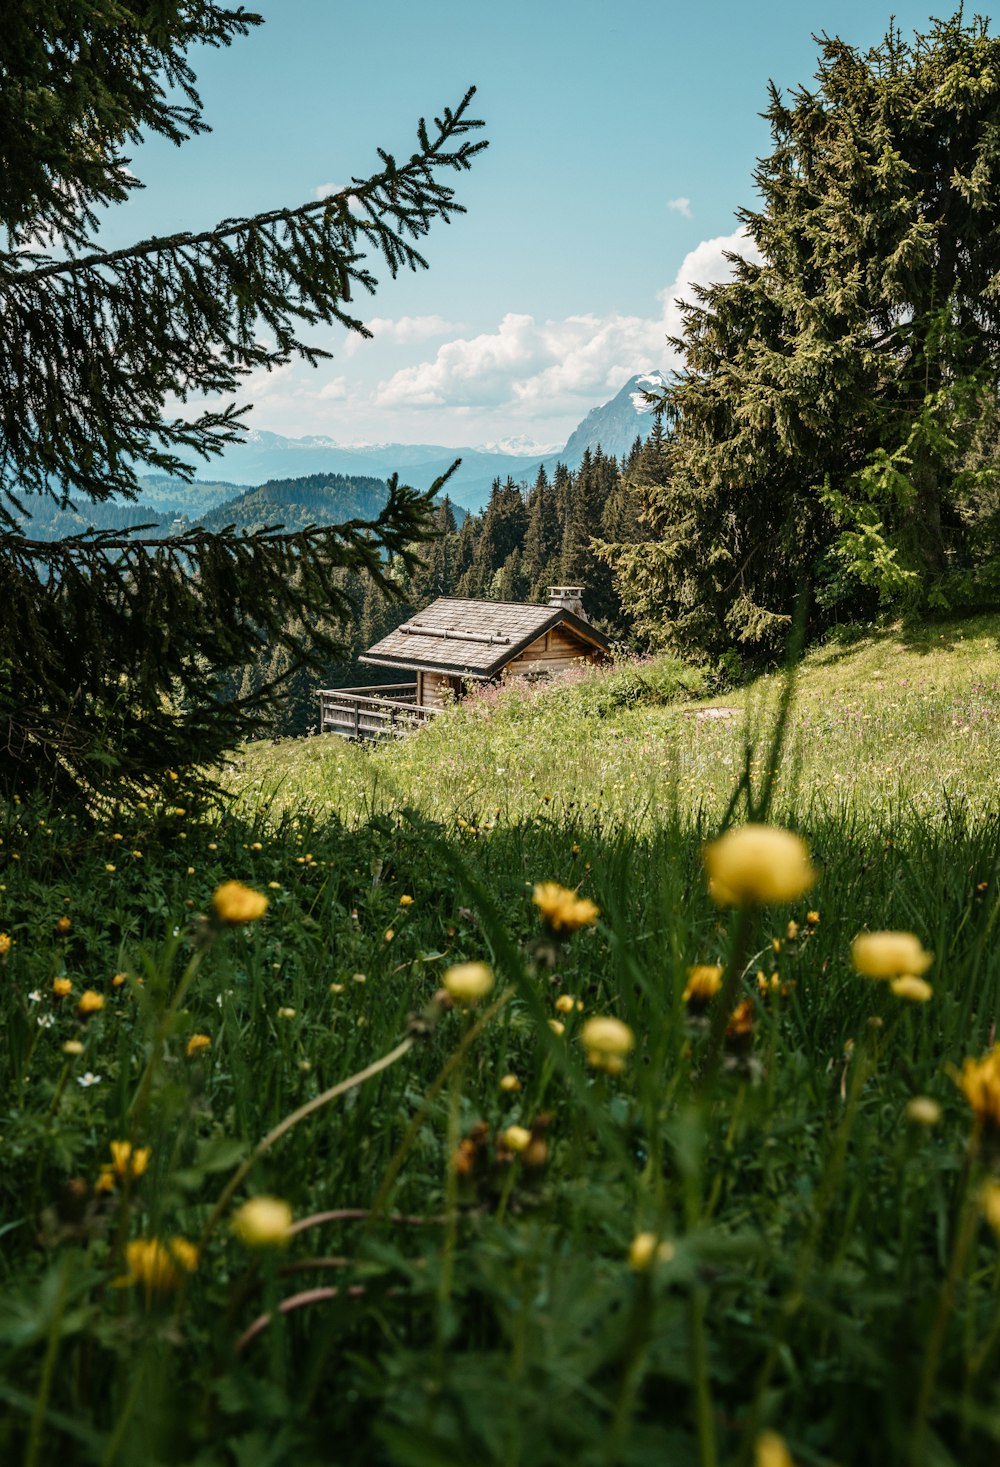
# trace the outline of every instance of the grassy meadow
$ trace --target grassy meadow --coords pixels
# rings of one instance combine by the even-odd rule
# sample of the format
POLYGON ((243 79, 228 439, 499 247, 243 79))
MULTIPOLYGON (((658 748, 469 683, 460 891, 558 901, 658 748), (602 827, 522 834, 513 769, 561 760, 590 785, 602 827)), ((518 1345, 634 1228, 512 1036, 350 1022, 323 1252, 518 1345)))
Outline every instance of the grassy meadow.
POLYGON ((811 650, 797 673, 780 753, 772 740, 783 679, 719 693, 701 671, 660 660, 546 688, 482 693, 406 742, 369 750, 324 737, 245 748, 227 770, 228 796, 200 806, 178 771, 145 801, 92 821, 38 804, 0 806, 0 1068, 0 1457, 5 1463, 201 1467, 469 1467, 981 1467, 1000 1458, 1000 1067, 968 1068, 994 1045, 1000 981, 999 617, 868 636, 811 650), (750 818, 790 827, 807 840, 817 880, 790 899, 719 906, 707 892, 704 844, 750 818), (859 975, 850 945, 865 929, 911 932, 933 958, 920 986, 859 975), (496 986, 468 1006, 441 997, 461 963, 488 963, 496 986), (533 900, 535 883, 552 881, 576 894, 569 927, 556 932, 533 900), (215 897, 232 880, 268 898, 263 916, 215 897), (606 1050, 580 1039, 593 1018, 621 1020, 606 1050))

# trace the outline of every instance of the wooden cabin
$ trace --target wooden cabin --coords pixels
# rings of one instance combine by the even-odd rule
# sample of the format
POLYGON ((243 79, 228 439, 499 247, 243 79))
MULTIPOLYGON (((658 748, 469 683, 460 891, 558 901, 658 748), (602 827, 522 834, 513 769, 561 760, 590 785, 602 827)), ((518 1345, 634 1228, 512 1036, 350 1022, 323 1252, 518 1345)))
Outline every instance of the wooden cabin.
POLYGON ((609 654, 608 638, 591 626, 582 607, 580 587, 550 587, 548 605, 442 597, 401 625, 362 655, 360 661, 371 666, 410 673, 412 680, 378 687, 323 691, 320 695, 320 730, 360 738, 407 731, 420 725, 474 684, 523 677, 544 678, 583 662, 603 661, 609 654))

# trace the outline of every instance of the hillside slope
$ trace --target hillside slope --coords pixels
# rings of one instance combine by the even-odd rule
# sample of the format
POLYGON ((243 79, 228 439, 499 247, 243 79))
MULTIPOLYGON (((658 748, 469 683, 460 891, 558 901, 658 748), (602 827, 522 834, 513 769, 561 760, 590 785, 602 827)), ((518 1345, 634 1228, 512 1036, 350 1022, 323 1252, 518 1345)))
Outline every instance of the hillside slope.
MULTIPOLYGON (((547 819, 572 806, 624 821, 650 822, 673 803, 711 822, 723 812, 744 763, 747 742, 754 746, 753 767, 759 777, 783 678, 776 674, 713 699, 691 700, 698 673, 660 658, 535 691, 525 687, 479 692, 410 739, 372 750, 325 736, 244 750, 239 784, 256 790, 280 787, 281 804, 313 803, 354 820, 373 807, 411 806, 434 818, 473 826, 535 815, 547 819)), ((786 748, 777 786, 777 809, 807 818, 810 809, 847 803, 862 821, 880 820, 889 809, 980 813, 996 808, 1000 742, 1000 616, 994 614, 907 630, 876 632, 850 643, 812 649, 798 669, 786 748)))

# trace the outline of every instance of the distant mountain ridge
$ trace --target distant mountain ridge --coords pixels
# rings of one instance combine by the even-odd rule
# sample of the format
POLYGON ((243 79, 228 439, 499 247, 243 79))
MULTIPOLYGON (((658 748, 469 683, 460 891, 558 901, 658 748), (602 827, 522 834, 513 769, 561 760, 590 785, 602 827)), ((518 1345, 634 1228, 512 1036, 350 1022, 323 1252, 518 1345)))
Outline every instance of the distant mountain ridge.
POLYGON ((550 474, 558 462, 577 468, 586 449, 600 446, 606 454, 623 458, 638 436, 645 440, 652 428, 653 416, 641 393, 664 386, 667 379, 660 371, 634 375, 610 401, 590 411, 570 436, 563 451, 516 453, 502 451, 511 441, 486 448, 450 448, 440 445, 384 443, 341 446, 321 434, 292 439, 266 430, 251 430, 244 440, 196 469, 196 480, 228 481, 237 486, 304 478, 315 474, 338 475, 358 481, 367 478, 385 479, 394 472, 418 489, 427 489, 458 457, 463 461, 447 485, 448 496, 464 509, 477 510, 486 503, 494 479, 532 482, 542 464, 550 474))

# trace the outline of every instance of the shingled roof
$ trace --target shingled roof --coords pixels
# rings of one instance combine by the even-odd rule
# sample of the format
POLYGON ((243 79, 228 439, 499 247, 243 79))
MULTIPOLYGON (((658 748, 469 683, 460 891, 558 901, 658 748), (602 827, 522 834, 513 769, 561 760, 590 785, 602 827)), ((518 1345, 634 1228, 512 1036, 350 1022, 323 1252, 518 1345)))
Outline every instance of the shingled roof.
POLYGON ((566 608, 522 603, 443 597, 431 604, 362 654, 360 662, 380 666, 432 671, 472 679, 489 679, 537 638, 558 625, 577 637, 585 647, 609 650, 608 638, 566 608))

